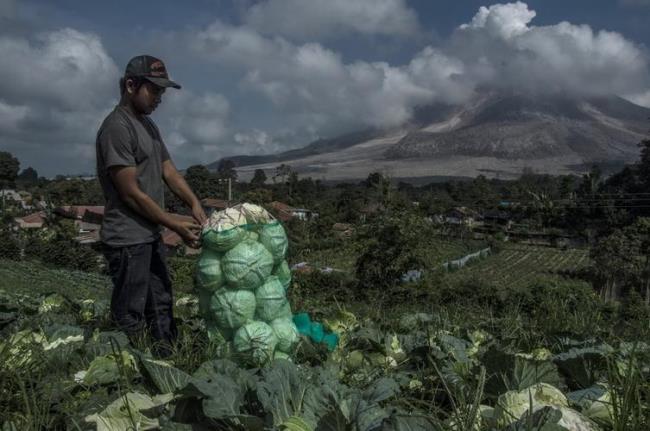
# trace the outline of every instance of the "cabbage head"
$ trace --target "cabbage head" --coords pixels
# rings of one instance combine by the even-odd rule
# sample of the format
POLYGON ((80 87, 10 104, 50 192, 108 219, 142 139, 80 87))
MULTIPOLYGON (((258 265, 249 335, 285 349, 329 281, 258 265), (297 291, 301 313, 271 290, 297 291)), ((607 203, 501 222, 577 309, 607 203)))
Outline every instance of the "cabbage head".
POLYGON ((270 275, 273 268, 273 258, 269 251, 262 245, 258 242, 248 240, 242 242, 226 253, 222 259, 222 270, 228 284, 234 288, 253 290, 261 286, 270 275))
POLYGON ((282 318, 271 321, 271 326, 278 340, 277 350, 286 353, 291 353, 299 338, 298 330, 292 320, 287 318, 282 318))
POLYGON ((214 292, 221 288, 225 283, 225 278, 222 271, 220 258, 221 254, 209 249, 205 249, 202 253, 197 266, 197 280, 200 289, 214 292))
POLYGON ((539 383, 521 391, 509 391, 499 396, 495 410, 495 418, 499 427, 505 427, 517 421, 525 414, 530 411, 534 412, 542 408, 547 406, 568 407, 568 401, 565 395, 558 389, 546 383, 539 383), (532 406, 530 402, 532 398, 532 406))
POLYGON ((291 281, 291 271, 287 261, 283 260, 282 262, 276 265, 273 270, 272 275, 276 276, 285 288, 285 292, 289 288, 291 281))
POLYGON ((259 232, 259 242, 271 252, 275 264, 280 264, 286 256, 288 248, 288 240, 284 228, 278 221, 263 225, 259 232))
POLYGON ((236 331, 233 341, 233 345, 237 358, 248 364, 255 366, 262 366, 271 361, 274 356, 274 351, 278 341, 271 326, 263 322, 253 321, 243 326, 236 331))
POLYGON ((262 321, 269 322, 281 316, 288 303, 286 296, 285 289, 276 276, 269 276, 265 283, 256 290, 255 295, 257 304, 256 315, 262 321))
POLYGON ((223 289, 211 296, 210 309, 210 320, 214 321, 221 327, 227 329, 237 329, 243 325, 254 317, 256 304, 254 293, 246 290, 237 290, 223 289))
POLYGON ((206 224, 203 228, 201 236, 203 245, 207 248, 217 252, 224 252, 230 250, 247 237, 247 230, 245 229, 247 222, 245 216, 237 210, 232 208, 229 208, 225 210, 213 213, 206 224))

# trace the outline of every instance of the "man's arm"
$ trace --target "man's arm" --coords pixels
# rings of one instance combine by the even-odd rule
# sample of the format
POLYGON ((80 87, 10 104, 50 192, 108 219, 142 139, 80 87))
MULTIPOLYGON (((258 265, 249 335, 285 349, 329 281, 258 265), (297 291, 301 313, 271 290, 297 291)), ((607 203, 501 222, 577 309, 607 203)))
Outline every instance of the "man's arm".
POLYGON ((195 222, 182 221, 165 211, 152 199, 139 188, 137 181, 137 175, 136 168, 131 166, 114 166, 109 169, 110 174, 113 181, 122 200, 130 207, 139 214, 157 224, 160 224, 175 231, 188 243, 198 241, 198 236, 192 231, 200 228, 195 222))
POLYGON ((207 219, 200 201, 193 192, 182 175, 178 172, 171 159, 163 161, 163 176, 166 183, 175 195, 179 197, 183 201, 192 209, 192 214, 198 224, 203 224, 207 219))

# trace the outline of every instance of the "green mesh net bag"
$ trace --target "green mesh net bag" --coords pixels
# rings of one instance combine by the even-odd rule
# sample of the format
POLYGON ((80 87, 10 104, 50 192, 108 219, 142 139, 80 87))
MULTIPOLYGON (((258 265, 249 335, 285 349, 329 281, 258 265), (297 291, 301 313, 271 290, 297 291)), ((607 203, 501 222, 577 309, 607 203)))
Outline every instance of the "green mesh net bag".
POLYGON ((221 328, 230 329, 236 329, 253 319, 255 312, 256 305, 255 296, 252 291, 244 290, 237 290, 223 289, 212 295, 210 304, 209 317, 217 323, 221 328))
POLYGON ((218 290, 225 285, 225 279, 222 272, 220 259, 221 254, 211 250, 206 250, 202 252, 202 253, 198 263, 196 277, 199 289, 213 292, 218 290))
POLYGON ((256 310, 256 318, 266 322, 270 322, 275 319, 282 316, 283 312, 288 304, 285 289, 276 276, 269 276, 265 283, 256 290, 255 295, 257 305, 256 310))
POLYGON ((288 264, 286 260, 283 260, 282 262, 274 267, 272 274, 277 277, 285 289, 285 292, 289 288, 291 281, 291 271, 288 264))
POLYGON ((291 318, 280 318, 272 321, 271 326, 275 334, 278 341, 276 348, 279 351, 286 353, 291 353, 299 338, 299 333, 297 328, 291 318))
POLYGON ((213 213, 204 227, 203 226, 201 237, 203 246, 208 249, 218 252, 226 252, 234 247, 247 237, 248 233, 246 228, 247 222, 246 217, 238 210, 234 208, 227 208, 229 209, 213 213))
POLYGON ((247 324, 238 329, 235 334, 233 340, 233 347, 238 359, 251 365, 256 366, 263 366, 272 360, 274 356, 274 351, 278 341, 272 328, 267 323, 255 321, 247 324))
POLYGON ((221 261, 222 265, 222 269, 227 283, 233 288, 240 289, 254 290, 265 282, 266 278, 271 274, 273 267, 273 258, 269 251, 262 245, 258 242, 248 240, 241 243, 225 254, 221 261))
POLYGON ((264 225, 259 229, 259 242, 270 251, 273 257, 274 264, 279 264, 286 257, 288 246, 288 240, 283 226, 278 221, 274 221, 264 225))

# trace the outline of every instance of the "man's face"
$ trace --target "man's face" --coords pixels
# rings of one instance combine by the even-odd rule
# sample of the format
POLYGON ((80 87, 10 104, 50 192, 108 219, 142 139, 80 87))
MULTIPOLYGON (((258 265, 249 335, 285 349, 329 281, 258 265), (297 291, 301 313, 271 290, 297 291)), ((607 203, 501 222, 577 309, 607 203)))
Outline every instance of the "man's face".
POLYGON ((161 98, 166 89, 156 85, 148 81, 144 81, 142 85, 137 89, 133 89, 132 96, 132 102, 135 109, 140 113, 147 115, 151 114, 161 102, 161 98))

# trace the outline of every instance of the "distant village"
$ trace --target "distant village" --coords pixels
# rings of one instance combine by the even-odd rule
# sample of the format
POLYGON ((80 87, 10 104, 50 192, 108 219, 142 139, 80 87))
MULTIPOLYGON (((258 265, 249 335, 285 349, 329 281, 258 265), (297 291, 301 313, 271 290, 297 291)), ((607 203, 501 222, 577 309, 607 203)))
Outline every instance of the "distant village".
MULTIPOLYGON (((36 229, 43 229, 47 227, 46 221, 48 216, 73 220, 77 233, 75 239, 79 244, 92 246, 100 241, 99 234, 104 214, 104 206, 90 205, 82 205, 51 207, 44 201, 34 200, 29 192, 19 190, 5 189, 0 191, 0 197, 3 210, 7 204, 18 206, 29 214, 14 218, 14 228, 27 230, 36 229)), ((442 214, 431 214, 428 219, 433 223, 453 227, 463 227, 472 232, 472 237, 478 239, 497 232, 502 232, 512 239, 529 244, 561 246, 572 239, 559 234, 536 233, 526 229, 518 229, 511 217, 511 213, 507 210, 509 202, 501 202, 501 209, 489 210, 479 213, 465 207, 454 207, 442 214)), ((294 219, 308 221, 318 217, 318 213, 305 208, 296 208, 280 201, 274 201, 264 205, 279 221, 286 222, 294 219)), ((198 254, 200 250, 193 249, 184 245, 178 234, 166 228, 162 232, 162 239, 168 250, 169 255, 180 253, 186 255, 198 254)), ((206 214, 225 209, 236 203, 214 198, 206 198, 201 201, 206 214)), ((361 207, 359 216, 362 221, 384 211, 382 204, 374 203, 361 207)), ((343 237, 351 237, 354 231, 353 225, 346 223, 335 223, 331 230, 337 235, 343 237)), ((418 202, 412 204, 417 206, 418 202)))
MULTIPOLYGON (((34 200, 30 192, 5 189, 0 191, 0 198, 3 210, 9 204, 18 206, 29 213, 24 216, 14 218, 14 229, 35 230, 47 228, 46 220, 49 214, 55 217, 59 217, 73 221, 77 234, 75 239, 79 244, 88 245, 97 244, 100 240, 99 234, 104 214, 104 206, 82 205, 49 207, 47 202, 40 200, 34 200)), ((273 201, 266 206, 277 219, 284 222, 294 219, 306 221, 318 217, 318 214, 308 209, 292 207, 282 202, 273 201)), ((162 234, 162 239, 168 250, 170 255, 177 253, 179 249, 183 249, 184 254, 195 254, 200 251, 184 245, 180 236, 175 232, 165 228, 162 234)), ((205 198, 201 201, 204 209, 208 215, 215 211, 223 210, 234 204, 222 199, 205 198)))

